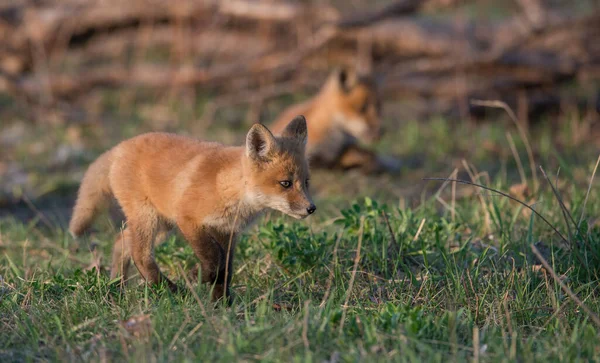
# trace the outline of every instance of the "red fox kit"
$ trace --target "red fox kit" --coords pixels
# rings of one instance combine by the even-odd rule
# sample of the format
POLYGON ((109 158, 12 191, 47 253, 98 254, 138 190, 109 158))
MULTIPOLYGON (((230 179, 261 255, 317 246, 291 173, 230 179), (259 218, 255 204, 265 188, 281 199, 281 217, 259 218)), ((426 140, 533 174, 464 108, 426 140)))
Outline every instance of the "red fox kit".
POLYGON ((307 139, 307 126, 304 116, 298 116, 291 121, 277 138, 264 125, 254 124, 247 134, 245 147, 229 147, 217 143, 203 142, 180 136, 163 133, 148 133, 126 140, 103 154, 88 168, 80 187, 69 229, 74 236, 80 236, 91 223, 101 201, 112 195, 116 198, 126 217, 126 229, 115 239, 111 276, 125 275, 131 258, 146 281, 155 284, 164 281, 174 291, 177 286, 161 273, 153 255, 155 242, 162 232, 177 227, 188 242, 201 263, 202 282, 214 282, 213 301, 229 294, 228 287, 231 276, 235 238, 245 226, 266 209, 274 209, 301 220, 316 211, 309 192, 309 169, 305 154, 307 139))
POLYGON ((307 153, 312 165, 328 168, 336 167, 344 169, 359 168, 366 172, 397 171, 399 166, 397 161, 379 156, 373 151, 361 146, 360 142, 370 144, 379 140, 383 132, 380 119, 381 110, 379 96, 375 82, 371 77, 360 76, 354 72, 342 69, 333 72, 320 91, 316 96, 303 103, 292 106, 285 110, 275 122, 272 127, 274 133, 281 132, 293 114, 303 114, 307 116, 308 121, 308 136, 307 153))

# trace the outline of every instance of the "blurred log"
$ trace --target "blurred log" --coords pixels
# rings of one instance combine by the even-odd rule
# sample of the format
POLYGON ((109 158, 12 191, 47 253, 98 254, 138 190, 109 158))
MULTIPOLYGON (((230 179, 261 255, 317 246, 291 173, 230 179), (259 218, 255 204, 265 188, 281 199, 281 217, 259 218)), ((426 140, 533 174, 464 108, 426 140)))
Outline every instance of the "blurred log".
POLYGON ((385 95, 446 100, 439 104, 463 102, 468 97, 510 98, 515 94, 536 94, 569 82, 598 79, 600 64, 600 8, 579 15, 546 8, 540 0, 518 0, 523 12, 496 25, 482 22, 411 15, 429 7, 454 6, 454 0, 399 0, 377 11, 343 16, 329 6, 282 2, 241 0, 222 2, 215 0, 198 1, 178 0, 168 2, 144 0, 125 2, 114 0, 49 0, 41 2, 23 0, 0 8, 0 90, 24 95, 31 100, 78 97, 93 88, 140 86, 160 89, 171 86, 200 86, 225 90, 252 90, 267 84, 285 83, 311 73, 323 74, 334 64, 356 65, 359 52, 368 69, 386 73, 385 95), (152 51, 167 56, 162 62, 149 61, 145 54, 152 51))

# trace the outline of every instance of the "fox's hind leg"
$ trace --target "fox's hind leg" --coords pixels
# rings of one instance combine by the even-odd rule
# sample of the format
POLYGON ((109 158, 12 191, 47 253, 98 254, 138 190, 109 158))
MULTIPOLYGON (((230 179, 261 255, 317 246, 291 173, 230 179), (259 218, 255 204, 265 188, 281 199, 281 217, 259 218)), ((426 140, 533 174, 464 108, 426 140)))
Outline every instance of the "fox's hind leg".
MULTIPOLYGON (((162 274, 154 258, 154 244, 159 228, 159 219, 154 209, 149 206, 145 206, 144 209, 139 208, 138 211, 144 211, 142 218, 133 219, 129 217, 127 221, 128 226, 127 229, 131 231, 131 253, 134 262, 138 270, 148 283, 153 284, 159 284, 162 282, 166 282, 171 291, 177 291, 177 285, 175 284, 162 274)), ((124 212, 127 216, 127 211, 124 212)))
MULTIPOLYGON (((131 262, 132 255, 131 251, 132 237, 130 228, 125 228, 116 235, 113 247, 111 275, 111 280, 121 275, 121 283, 122 287, 128 279, 128 273, 131 262)), ((170 232, 168 228, 164 227, 157 231, 155 238, 156 245, 157 244, 163 241, 169 236, 170 232)))
POLYGON ((131 244, 132 240, 131 236, 131 232, 129 228, 125 228, 117 234, 114 243, 112 257, 111 280, 119 276, 122 276, 121 283, 123 284, 127 281, 128 277, 127 275, 131 260, 131 244))

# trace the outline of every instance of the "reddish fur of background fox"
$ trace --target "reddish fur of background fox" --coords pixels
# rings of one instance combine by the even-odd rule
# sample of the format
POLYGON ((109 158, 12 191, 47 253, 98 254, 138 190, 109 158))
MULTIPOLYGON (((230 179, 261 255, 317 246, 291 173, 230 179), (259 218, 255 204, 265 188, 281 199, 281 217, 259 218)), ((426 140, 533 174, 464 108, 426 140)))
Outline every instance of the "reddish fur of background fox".
POLYGON ((308 140, 307 151, 312 165, 330 168, 335 167, 344 169, 355 168, 361 168, 368 172, 378 171, 382 168, 375 152, 360 146, 360 143, 370 144, 378 140, 382 134, 380 115, 380 102, 375 81, 369 76, 362 76, 352 71, 343 69, 334 71, 317 95, 302 103, 294 105, 283 111, 271 127, 275 133, 281 132, 292 115, 303 114, 307 116, 308 128, 308 140))

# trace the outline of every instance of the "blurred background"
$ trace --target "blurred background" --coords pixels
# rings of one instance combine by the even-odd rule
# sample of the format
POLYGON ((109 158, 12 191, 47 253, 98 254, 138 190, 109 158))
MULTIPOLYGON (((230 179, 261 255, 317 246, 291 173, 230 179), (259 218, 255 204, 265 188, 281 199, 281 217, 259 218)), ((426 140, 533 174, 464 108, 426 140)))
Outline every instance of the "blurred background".
POLYGON ((16 0, 0 4, 0 216, 12 215, 25 221, 45 220, 66 226, 80 179, 91 160, 120 141, 146 131, 168 131, 238 145, 253 122, 271 123, 285 107, 314 96, 334 67, 352 67, 379 78, 383 122, 388 131, 374 148, 402 160, 401 175, 364 175, 358 172, 316 171, 312 180, 321 211, 336 211, 358 197, 369 196, 406 206, 416 204, 430 192, 422 177, 454 175, 465 179, 496 180, 515 186, 534 176, 537 163, 579 182, 587 182, 600 148, 599 110, 600 106, 600 2, 593 0, 477 0, 369 1, 181 0, 169 1, 147 0, 16 0), (514 112, 514 117, 498 106, 506 105, 514 112))

